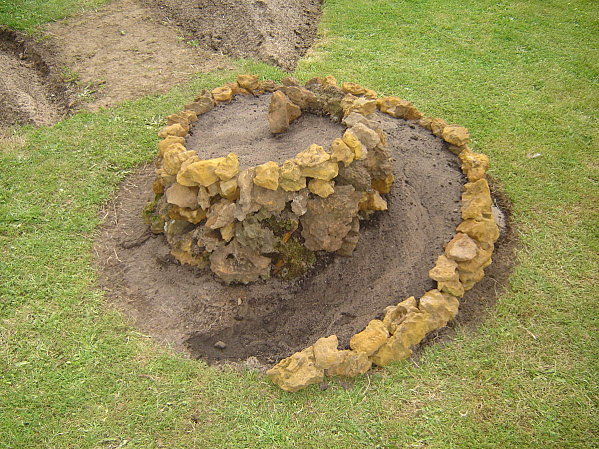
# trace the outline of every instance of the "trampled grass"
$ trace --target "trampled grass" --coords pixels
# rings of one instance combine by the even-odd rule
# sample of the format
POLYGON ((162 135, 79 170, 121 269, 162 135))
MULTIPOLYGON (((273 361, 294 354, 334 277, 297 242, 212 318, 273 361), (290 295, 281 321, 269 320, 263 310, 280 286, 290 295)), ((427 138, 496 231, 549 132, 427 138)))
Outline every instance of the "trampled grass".
MULTIPOLYGON (((200 448, 235 447, 246 448, 503 447, 598 447, 597 335, 598 199, 598 7, 594 1, 428 1, 326 0, 321 43, 301 63, 295 75, 301 78, 329 74, 409 99, 425 112, 471 128, 476 148, 492 157, 492 174, 501 181, 512 202, 522 244, 509 288, 476 331, 459 329, 452 342, 428 347, 418 361, 407 361, 356 380, 347 390, 334 381, 326 392, 313 388, 294 394, 282 393, 257 373, 213 369, 168 351, 131 328, 120 314, 105 307, 90 264, 92 239, 99 223, 97 212, 123 178, 137 165, 152 159, 163 116, 176 110, 201 87, 217 85, 236 76, 231 71, 204 75, 166 95, 148 97, 94 114, 80 113, 48 129, 16 128, 14 138, 0 142, 0 448, 200 448)), ((0 8, 2 22, 25 29, 79 9, 82 1, 64 2, 17 2, 0 8)), ((248 61, 239 63, 239 72, 251 71, 271 78, 283 75, 275 69, 248 61)))

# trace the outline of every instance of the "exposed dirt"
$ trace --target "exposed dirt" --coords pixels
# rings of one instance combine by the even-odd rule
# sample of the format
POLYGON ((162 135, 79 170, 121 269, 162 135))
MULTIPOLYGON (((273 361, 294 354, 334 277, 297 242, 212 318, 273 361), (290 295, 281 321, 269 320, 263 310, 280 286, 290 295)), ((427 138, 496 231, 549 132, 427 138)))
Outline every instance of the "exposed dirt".
POLYGON ((39 126, 50 125, 58 120, 68 110, 68 99, 66 88, 60 79, 54 59, 44 47, 23 34, 15 31, 0 27, 0 128, 15 125, 29 124, 39 126))
POLYGON ((187 43, 178 29, 165 23, 158 18, 154 10, 145 3, 128 0, 117 0, 94 12, 87 12, 46 26, 44 30, 50 37, 54 52, 80 86, 80 94, 84 100, 90 100, 85 107, 91 110, 114 105, 124 100, 136 98, 149 94, 165 92, 175 85, 189 79, 194 73, 205 72, 228 66, 227 60, 221 55, 187 43))
POLYGON ((164 17, 173 21, 186 30, 204 45, 216 51, 220 51, 233 57, 254 57, 268 63, 276 65, 286 70, 292 70, 298 61, 312 45, 316 37, 318 22, 320 18, 322 0, 150 0, 160 8, 164 17))
MULTIPOLYGON (((105 210, 105 224, 96 242, 97 261, 102 273, 103 283, 117 307, 126 312, 142 330, 158 340, 210 361, 242 360, 254 355, 264 363, 272 363, 312 343, 320 337, 336 333, 342 345, 347 345, 350 336, 359 331, 372 319, 381 315, 385 307, 413 295, 420 295, 434 286, 427 274, 446 242, 450 240, 459 221, 459 205, 463 179, 455 156, 446 150, 445 144, 426 130, 399 119, 378 115, 395 158, 396 182, 389 196, 389 211, 381 213, 361 230, 361 238, 353 258, 324 257, 310 274, 294 283, 275 279, 246 286, 224 286, 210 272, 178 265, 170 255, 163 236, 151 236, 141 218, 141 209, 150 198, 153 173, 151 166, 141 169, 123 184, 114 201, 105 210), (218 349, 213 345, 218 341, 226 342, 226 349, 218 349)), ((231 150, 240 151, 242 160, 251 152, 255 155, 269 155, 279 147, 278 137, 270 137, 264 122, 266 117, 250 109, 243 115, 238 113, 233 105, 219 107, 200 118, 194 140, 203 129, 215 131, 220 119, 222 155, 231 150), (239 145, 240 136, 253 127, 264 130, 254 147, 239 145), (238 121, 237 132, 225 132, 235 129, 234 120, 238 121)), ((466 295, 461 315, 466 321, 476 318, 479 309, 498 293, 493 278, 501 278, 506 269, 500 240, 496 261, 488 271, 491 276, 466 295)), ((326 118, 310 117, 320 125, 317 134, 302 130, 301 137, 289 150, 291 156, 323 136, 340 136, 343 129, 326 118)), ((252 156, 246 163, 257 162, 252 156)))

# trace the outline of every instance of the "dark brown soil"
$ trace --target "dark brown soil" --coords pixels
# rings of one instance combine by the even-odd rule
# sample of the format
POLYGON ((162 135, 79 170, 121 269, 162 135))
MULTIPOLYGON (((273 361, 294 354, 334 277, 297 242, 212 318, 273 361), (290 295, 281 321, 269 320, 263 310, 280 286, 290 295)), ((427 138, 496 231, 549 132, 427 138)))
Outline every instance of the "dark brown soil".
MULTIPOLYGON (((450 240, 459 221, 459 201, 464 180, 455 156, 446 150, 445 144, 426 130, 400 119, 379 115, 378 119, 384 127, 395 158, 396 182, 389 196, 389 209, 362 226, 360 242, 353 257, 322 257, 318 266, 304 278, 291 282, 275 279, 246 286, 224 286, 209 272, 177 264, 171 256, 163 236, 151 236, 141 218, 141 209, 151 197, 152 167, 142 168, 123 183, 116 198, 105 209, 105 223, 95 245, 102 281, 114 304, 132 318, 139 328, 159 341, 209 361, 242 360, 255 355, 263 363, 272 363, 312 343, 320 337, 337 334, 342 345, 347 345, 349 337, 363 328, 369 320, 381 315, 385 307, 413 295, 417 296, 434 287, 427 274, 446 242, 450 240), (217 341, 225 342, 227 348, 219 349, 214 346, 217 341)), ((468 323, 477 319, 494 300, 507 276, 512 254, 511 235, 504 230, 488 276, 464 297, 457 323, 468 323)), ((258 144, 251 149, 254 155, 271 154, 278 144, 277 137, 270 137, 262 123, 266 117, 248 112, 242 116, 237 113, 234 104, 220 107, 200 118, 196 129, 216 129, 219 116, 224 129, 230 128, 235 119, 244 121, 237 133, 221 132, 222 155, 233 149, 241 151, 238 141, 245 129, 264 129, 264 135, 255 137, 258 144)), ((303 141, 295 143, 294 148, 302 149, 316 139, 340 135, 343 129, 326 118, 310 117, 319 125, 317 133, 301 132, 303 141)))
POLYGON ((156 9, 152 9, 146 2, 131 0, 116 0, 95 11, 83 13, 64 20, 47 25, 44 29, 57 57, 76 80, 79 87, 79 97, 85 108, 92 110, 112 106, 124 100, 137 98, 150 94, 165 92, 177 84, 186 81, 195 73, 230 67, 228 60, 220 54, 215 53, 199 46, 193 46, 186 42, 180 30, 173 26, 165 23, 158 17, 156 9))
POLYGON ((16 31, 0 27, 0 128, 16 125, 50 125, 59 120, 66 112, 68 108, 68 97, 66 87, 62 81, 55 66, 54 59, 44 47, 25 35, 16 31))
POLYGON ((252 57, 291 71, 299 60, 312 45, 316 37, 318 21, 320 17, 322 0, 160 0, 150 0, 160 8, 164 17, 178 24, 202 44, 212 49, 236 58, 252 57))

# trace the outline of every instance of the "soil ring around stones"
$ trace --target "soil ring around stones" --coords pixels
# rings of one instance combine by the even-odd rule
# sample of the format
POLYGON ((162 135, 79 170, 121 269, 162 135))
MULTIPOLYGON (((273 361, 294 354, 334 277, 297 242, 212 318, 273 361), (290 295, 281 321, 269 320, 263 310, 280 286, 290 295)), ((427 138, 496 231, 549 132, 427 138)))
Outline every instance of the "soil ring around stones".
POLYGON ((69 94, 66 84, 61 80, 57 61, 45 47, 24 34, 4 27, 0 27, 0 129, 16 125, 26 125, 45 126, 53 124, 66 114, 69 108, 69 94))
MULTIPOLYGON (((388 196, 389 210, 380 213, 362 228, 359 243, 352 257, 323 257, 310 273, 292 282, 273 279, 248 285, 224 285, 209 271, 179 265, 170 254, 164 236, 151 236, 141 216, 141 210, 152 197, 153 168, 143 167, 124 182, 117 195, 104 211, 104 225, 96 241, 96 261, 101 273, 101 281, 113 304, 131 318, 137 326, 157 340, 208 362, 258 360, 265 364, 271 364, 314 343, 318 338, 336 334, 342 348, 347 347, 350 337, 364 328, 371 319, 382 316, 384 308, 411 296, 421 295, 436 286, 427 274, 446 243, 451 239, 460 220, 460 200, 464 179, 456 156, 450 153, 442 140, 418 125, 378 113, 375 117, 385 131, 394 159, 395 182, 388 196)), ((293 156, 313 143, 324 144, 341 135, 344 127, 324 117, 302 115, 284 136, 271 136, 266 119, 267 99, 239 96, 231 105, 222 105, 199 117, 186 143, 190 149, 198 149, 200 157, 209 158, 235 152, 243 166, 293 156)), ((508 275, 513 253, 513 233, 507 220, 486 277, 464 296, 456 324, 470 324, 484 315, 484 308, 494 301, 508 275)), ((439 331, 428 337, 428 341, 446 335, 448 331, 439 331)))

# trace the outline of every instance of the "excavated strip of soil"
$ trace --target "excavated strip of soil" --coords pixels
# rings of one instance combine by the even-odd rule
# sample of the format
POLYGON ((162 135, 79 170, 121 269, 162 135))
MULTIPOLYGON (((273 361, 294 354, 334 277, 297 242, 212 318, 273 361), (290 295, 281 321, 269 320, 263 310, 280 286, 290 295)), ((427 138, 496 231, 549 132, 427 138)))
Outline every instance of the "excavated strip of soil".
POLYGON ((30 124, 38 126, 50 125, 59 120, 67 109, 67 103, 66 89, 60 85, 58 78, 48 60, 49 56, 45 50, 31 39, 21 33, 0 27, 0 128, 9 126, 30 124))
MULTIPOLYGON (((104 284, 111 292, 116 304, 132 317, 143 330, 157 339, 207 360, 242 360, 254 355, 265 363, 272 363, 311 344, 320 337, 337 334, 342 347, 373 318, 380 316, 385 307, 413 295, 420 295, 435 287, 427 275, 446 242, 451 239, 460 220, 459 205, 464 180, 456 157, 448 151, 441 140, 419 126, 378 113, 377 118, 387 134, 389 146, 394 156, 396 181, 389 196, 389 210, 381 213, 370 223, 364 224, 357 249, 351 258, 338 257, 324 259, 304 278, 291 283, 275 279, 246 286, 224 286, 210 272, 176 264, 171 256, 163 236, 150 236, 140 214, 151 193, 152 170, 147 168, 130 177, 123 185, 113 205, 106 209, 106 224, 97 240, 96 251, 103 270, 104 284), (226 342, 226 348, 220 350, 214 346, 217 341, 226 342)), ((257 162, 265 162, 270 154, 279 151, 278 137, 270 137, 264 126, 265 116, 251 110, 240 116, 233 104, 214 110, 213 117, 207 114, 198 120, 198 130, 210 123, 215 131, 218 117, 223 126, 220 137, 222 152, 211 157, 242 149, 238 144, 239 135, 250 129, 263 129, 264 133, 250 149, 257 162), (235 119, 243 121, 237 132, 225 133, 235 119)), ((293 155, 324 135, 338 136, 342 133, 338 125, 325 118, 311 117, 320 123, 315 134, 302 130, 302 142, 298 142, 285 154, 293 155)))
POLYGON ((234 57, 254 57, 268 63, 276 65, 286 70, 292 70, 300 59, 312 45, 317 35, 317 27, 320 17, 322 0, 218 0, 152 0, 161 10, 164 17, 175 22, 190 33, 197 40, 207 47, 234 57))

